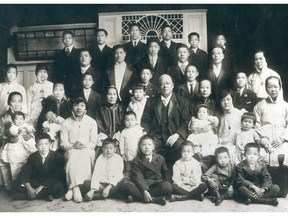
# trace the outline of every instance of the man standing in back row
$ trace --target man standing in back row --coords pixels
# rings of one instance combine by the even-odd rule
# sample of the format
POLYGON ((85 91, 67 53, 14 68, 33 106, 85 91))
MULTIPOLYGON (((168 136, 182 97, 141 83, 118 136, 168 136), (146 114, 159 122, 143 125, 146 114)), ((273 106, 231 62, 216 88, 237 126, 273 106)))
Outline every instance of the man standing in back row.
POLYGON ((67 31, 63 31, 62 36, 62 43, 64 44, 64 48, 56 53, 54 57, 53 74, 54 72, 53 77, 55 82, 60 82, 64 83, 65 90, 66 96, 71 97, 72 95, 72 89, 69 88, 70 82, 71 84, 71 79, 74 79, 75 75, 77 72, 80 66, 79 65, 79 53, 78 49, 74 48, 74 34, 72 31, 68 30, 67 31))

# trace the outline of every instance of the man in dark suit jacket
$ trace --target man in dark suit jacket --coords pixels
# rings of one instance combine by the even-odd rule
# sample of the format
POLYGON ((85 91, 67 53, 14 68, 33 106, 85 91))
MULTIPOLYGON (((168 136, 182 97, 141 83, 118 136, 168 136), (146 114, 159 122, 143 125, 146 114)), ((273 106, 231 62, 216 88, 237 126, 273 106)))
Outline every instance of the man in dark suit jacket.
POLYGON ((169 75, 163 74, 159 80, 160 84, 160 88, 161 94, 149 99, 146 104, 141 121, 141 125, 147 133, 153 137, 155 141, 156 147, 156 152, 164 156, 168 166, 171 170, 175 161, 180 158, 180 154, 179 149, 183 141, 187 138, 188 134, 188 123, 190 119, 188 108, 188 101, 180 96, 174 93, 173 92, 174 85, 172 80, 169 75))
POLYGON ((54 81, 64 83, 66 96, 67 94, 68 98, 72 93, 69 88, 71 81, 73 81, 74 76, 79 67, 79 50, 75 48, 74 47, 74 33, 71 31, 64 31, 62 35, 62 41, 65 47, 61 50, 56 53, 54 57, 53 72, 53 77, 54 81))
POLYGON ((127 63, 132 65, 134 68, 138 69, 138 64, 145 55, 147 51, 147 47, 146 44, 141 41, 140 25, 138 23, 135 23, 131 24, 129 29, 130 37, 130 41, 127 43, 123 45, 126 52, 127 52, 126 61, 127 63))
POLYGON ((64 173, 65 160, 63 156, 56 152, 49 150, 51 143, 51 139, 49 135, 41 133, 36 138, 36 146, 38 150, 37 152, 31 154, 19 174, 15 182, 15 188, 14 199, 46 199, 47 201, 51 201, 55 198, 60 198, 64 193, 65 171, 64 173))
POLYGON ((178 87, 177 94, 178 94, 183 97, 188 98, 188 99, 190 103, 193 99, 194 98, 199 96, 199 84, 196 80, 195 85, 195 86, 191 93, 191 88, 189 91, 188 87, 188 83, 183 84, 178 87))
POLYGON ((119 98, 123 105, 127 107, 130 101, 131 96, 133 96, 128 91, 132 89, 133 83, 134 85, 137 81, 137 76, 135 70, 125 62, 126 53, 124 47, 121 45, 117 45, 112 49, 114 50, 115 58, 116 61, 113 67, 108 70, 107 75, 107 79, 108 85, 105 86, 107 86, 112 85, 116 87, 118 91, 119 98), (121 75, 121 73, 123 75, 121 80, 120 76, 121 75))
POLYGON ((190 54, 188 47, 184 44, 180 44, 177 48, 177 62, 173 67, 169 67, 167 72, 172 78, 173 82, 175 86, 174 91, 176 92, 179 86, 185 83, 186 82, 186 78, 185 71, 189 63, 188 59, 190 54))
POLYGON ((224 66, 223 61, 225 57, 224 50, 224 48, 220 45, 214 45, 212 49, 212 63, 205 78, 206 78, 211 81, 212 87, 212 91, 211 98, 217 100, 219 95, 222 90, 227 89, 231 89, 233 86, 234 74, 230 71, 227 70, 224 66))
POLYGON ((159 56, 160 47, 160 43, 158 39, 156 39, 152 38, 154 39, 149 39, 148 42, 147 47, 148 45, 148 51, 144 58, 140 61, 139 66, 139 71, 141 71, 143 69, 150 69, 151 73, 152 73, 152 77, 150 80, 150 82, 156 85, 158 85, 159 77, 163 74, 167 73, 167 65, 166 60, 159 56))
POLYGON ((101 71, 95 69, 91 64, 92 57, 91 56, 89 50, 84 48, 79 51, 79 58, 80 66, 77 71, 77 74, 75 74, 74 81, 69 85, 74 85, 73 88, 73 92, 78 92, 82 85, 82 79, 84 74, 87 73, 92 74, 94 83, 92 87, 93 90, 98 92, 101 93, 102 93, 103 87, 103 75, 101 71))
POLYGON ((156 96, 160 91, 158 87, 155 85, 149 82, 146 86, 145 84, 145 96, 148 98, 156 96))
POLYGON ((87 113, 85 113, 94 119, 96 119, 96 114, 97 110, 102 104, 102 102, 101 95, 92 89, 92 87, 94 83, 92 74, 88 72, 87 72, 83 75, 82 82, 82 89, 81 89, 75 94, 75 98, 81 97, 86 99, 87 103, 87 113))
POLYGON ((246 199, 246 204, 253 202, 255 203, 266 204, 277 206, 278 204, 276 197, 280 190, 279 186, 272 183, 272 178, 268 171, 265 163, 259 160, 260 148, 259 144, 253 143, 247 143, 244 150, 246 159, 239 163, 236 167, 236 187, 238 190, 239 196, 246 199))
POLYGON ((238 72, 236 75, 236 85, 237 89, 233 91, 234 103, 234 107, 240 109, 238 110, 244 109, 249 112, 253 112, 254 108, 257 102, 257 98, 256 93, 246 88, 247 81, 247 77, 245 73, 243 72, 238 72))
POLYGON ((92 45, 90 48, 90 52, 92 57, 91 65, 102 73, 106 73, 107 70, 113 65, 114 59, 112 48, 110 47, 106 44, 106 40, 108 35, 108 32, 104 29, 97 29, 96 32, 96 37, 97 43, 92 45))
POLYGON ((200 39, 200 35, 198 33, 194 32, 193 32, 188 35, 188 41, 190 44, 191 45, 189 49, 190 53, 189 59, 189 63, 195 65, 197 68, 199 72, 199 79, 200 81, 203 76, 203 73, 206 72, 208 65, 207 57, 207 53, 203 50, 198 47, 200 39))
POLYGON ((177 48, 179 44, 172 41, 172 27, 168 25, 164 25, 161 30, 161 35, 163 39, 160 44, 161 49, 160 50, 160 55, 166 60, 168 68, 169 67, 174 66, 177 62, 177 57, 176 59, 177 53, 177 48))

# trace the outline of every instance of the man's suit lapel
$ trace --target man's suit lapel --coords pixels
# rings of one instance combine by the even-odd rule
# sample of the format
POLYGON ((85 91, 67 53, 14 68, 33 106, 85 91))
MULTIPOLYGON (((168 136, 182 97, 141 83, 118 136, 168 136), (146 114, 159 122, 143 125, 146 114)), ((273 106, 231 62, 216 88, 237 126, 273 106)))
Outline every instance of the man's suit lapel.
POLYGON ((244 168, 247 172, 248 173, 252 175, 255 171, 259 170, 259 164, 257 161, 255 165, 255 170, 252 170, 250 166, 250 165, 246 159, 244 163, 245 164, 244 168))
POLYGON ((94 97, 94 92, 91 88, 90 94, 88 99, 88 103, 92 101, 95 96, 94 97))
POLYGON ((161 95, 157 96, 159 97, 156 103, 155 110, 156 108, 156 116, 158 123, 161 123, 161 119, 162 107, 161 95))
POLYGON ((111 69, 108 74, 108 78, 111 85, 116 86, 115 79, 115 72, 114 67, 112 68, 111 69))
POLYGON ((185 94, 189 95, 189 90, 187 85, 186 82, 182 88, 185 93, 185 94))
POLYGON ((194 92, 197 93, 198 93, 199 87, 199 83, 197 81, 196 84, 194 88, 194 92))
POLYGON ((221 67, 220 73, 217 80, 218 83, 221 82, 221 81, 223 78, 225 74, 224 69, 223 71, 223 67, 221 67))
POLYGON ((168 110, 168 119, 169 119, 174 115, 171 115, 175 112, 173 112, 174 110, 177 106, 177 102, 176 97, 174 93, 172 93, 172 96, 169 103, 168 110))
POLYGON ((121 90, 126 86, 132 74, 132 72, 128 67, 127 65, 124 73, 124 75, 121 86, 121 90))
POLYGON ((150 163, 148 160, 144 155, 142 156, 141 161, 144 166, 151 170, 156 174, 158 175, 160 173, 157 173, 152 164, 156 162, 157 163, 158 161, 156 160, 159 160, 157 155, 156 157, 155 154, 153 154, 152 159, 152 160, 150 163))

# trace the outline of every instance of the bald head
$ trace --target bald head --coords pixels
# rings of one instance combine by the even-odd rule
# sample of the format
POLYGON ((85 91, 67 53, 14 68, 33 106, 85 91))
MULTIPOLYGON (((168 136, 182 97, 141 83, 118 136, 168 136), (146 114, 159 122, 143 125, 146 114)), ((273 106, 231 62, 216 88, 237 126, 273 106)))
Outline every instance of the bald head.
POLYGON ((163 97, 167 97, 172 93, 174 86, 174 84, 171 77, 169 76, 170 75, 164 74, 160 76, 159 81, 161 93, 163 97))

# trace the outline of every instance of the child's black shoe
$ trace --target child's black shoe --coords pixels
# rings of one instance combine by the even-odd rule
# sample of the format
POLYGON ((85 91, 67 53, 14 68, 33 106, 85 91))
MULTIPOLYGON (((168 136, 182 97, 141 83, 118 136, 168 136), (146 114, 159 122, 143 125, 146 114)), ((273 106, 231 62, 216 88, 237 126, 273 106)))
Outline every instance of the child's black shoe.
POLYGON ((253 202, 256 203, 269 205, 276 206, 278 205, 278 201, 277 198, 261 198, 259 199, 254 199, 253 202))
POLYGON ((152 197, 152 203, 158 204, 163 206, 166 205, 166 201, 165 197, 152 197))
POLYGON ((197 198, 197 201, 198 199, 201 203, 204 199, 204 194, 200 194, 197 198))
POLYGON ((216 206, 220 205, 220 204, 223 200, 223 199, 218 191, 216 191, 215 194, 215 204, 216 206))
POLYGON ((130 195, 128 195, 126 202, 127 203, 133 203, 134 202, 134 198, 130 195))
POLYGON ((49 202, 52 202, 54 199, 52 195, 48 195, 45 200, 49 202))
POLYGON ((248 197, 245 201, 246 206, 247 205, 251 204, 251 199, 249 198, 248 197))

